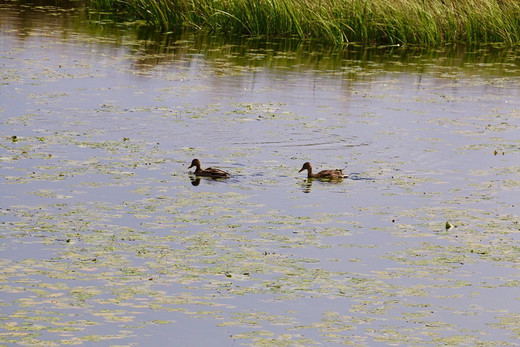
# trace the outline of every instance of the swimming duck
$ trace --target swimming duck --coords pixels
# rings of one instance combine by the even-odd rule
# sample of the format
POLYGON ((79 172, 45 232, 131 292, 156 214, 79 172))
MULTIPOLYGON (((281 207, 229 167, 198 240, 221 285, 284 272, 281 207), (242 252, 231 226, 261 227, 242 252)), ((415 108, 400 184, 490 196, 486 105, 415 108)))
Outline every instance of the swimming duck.
POLYGON ((202 176, 216 178, 228 178, 230 177, 229 173, 226 172, 222 170, 215 168, 211 168, 201 169, 201 164, 199 160, 197 159, 193 159, 188 169, 194 167, 196 168, 194 172, 195 176, 202 176))
POLYGON ((308 171, 308 173, 307 177, 309 178, 326 179, 337 180, 348 177, 347 175, 344 175, 341 169, 328 170, 324 170, 314 174, 312 171, 312 167, 310 163, 311 162, 307 162, 303 164, 303 166, 299 172, 306 170, 308 171))

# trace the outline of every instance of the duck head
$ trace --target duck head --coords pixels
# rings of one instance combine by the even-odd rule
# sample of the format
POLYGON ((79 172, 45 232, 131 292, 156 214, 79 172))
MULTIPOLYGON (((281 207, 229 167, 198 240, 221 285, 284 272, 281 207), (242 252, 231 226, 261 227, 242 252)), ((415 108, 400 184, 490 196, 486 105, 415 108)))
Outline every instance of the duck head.
POLYGON ((310 170, 310 171, 312 170, 312 166, 311 166, 310 162, 305 162, 302 167, 299 171, 300 172, 304 171, 305 170, 310 170))
POLYGON ((188 169, 192 168, 193 167, 200 168, 201 164, 199 160, 197 159, 193 159, 191 163, 191 164, 188 169))

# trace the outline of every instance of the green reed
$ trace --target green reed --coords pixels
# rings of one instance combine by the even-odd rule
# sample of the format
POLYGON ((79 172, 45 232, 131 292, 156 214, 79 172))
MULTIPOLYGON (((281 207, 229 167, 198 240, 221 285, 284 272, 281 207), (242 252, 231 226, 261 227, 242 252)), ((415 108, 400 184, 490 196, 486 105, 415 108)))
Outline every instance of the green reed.
POLYGON ((89 0, 89 9, 106 10, 122 12, 135 19, 143 20, 161 30, 198 29, 256 36, 314 38, 333 43, 358 42, 372 42, 398 44, 411 43, 432 44, 462 42, 466 43, 493 42, 518 43, 520 39, 520 1, 514 0, 89 0))

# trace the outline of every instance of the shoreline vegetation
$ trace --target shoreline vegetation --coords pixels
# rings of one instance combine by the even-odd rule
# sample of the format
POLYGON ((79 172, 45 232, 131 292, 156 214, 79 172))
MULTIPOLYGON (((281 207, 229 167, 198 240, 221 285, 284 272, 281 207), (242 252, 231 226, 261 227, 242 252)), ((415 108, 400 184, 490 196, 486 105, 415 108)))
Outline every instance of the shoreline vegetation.
POLYGON ((352 43, 411 44, 433 45, 459 43, 469 44, 492 43, 516 44, 520 42, 520 1, 516 0, 88 0, 87 7, 90 12, 106 12, 132 20, 143 21, 148 25, 164 32, 183 30, 201 30, 259 37, 295 37, 303 39, 315 39, 334 44, 352 43))

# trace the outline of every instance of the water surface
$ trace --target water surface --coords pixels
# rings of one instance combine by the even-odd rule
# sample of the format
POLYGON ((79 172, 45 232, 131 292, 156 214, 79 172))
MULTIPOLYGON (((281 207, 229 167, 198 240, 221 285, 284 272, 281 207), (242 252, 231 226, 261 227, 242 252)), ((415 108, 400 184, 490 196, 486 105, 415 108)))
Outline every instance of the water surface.
POLYGON ((513 345, 519 337, 519 187, 520 63, 518 50, 504 47, 423 49, 411 47, 346 47, 339 49, 292 41, 228 40, 191 34, 151 36, 132 26, 95 21, 79 10, 16 6, 6 1, 1 4, 0 168, 1 342, 31 345, 89 344, 264 345, 513 345), (206 166, 217 166, 232 173, 229 181, 202 179, 195 186, 187 168, 195 156, 206 166), (298 171, 306 160, 317 169, 342 168, 351 177, 338 182, 309 181, 298 171))

